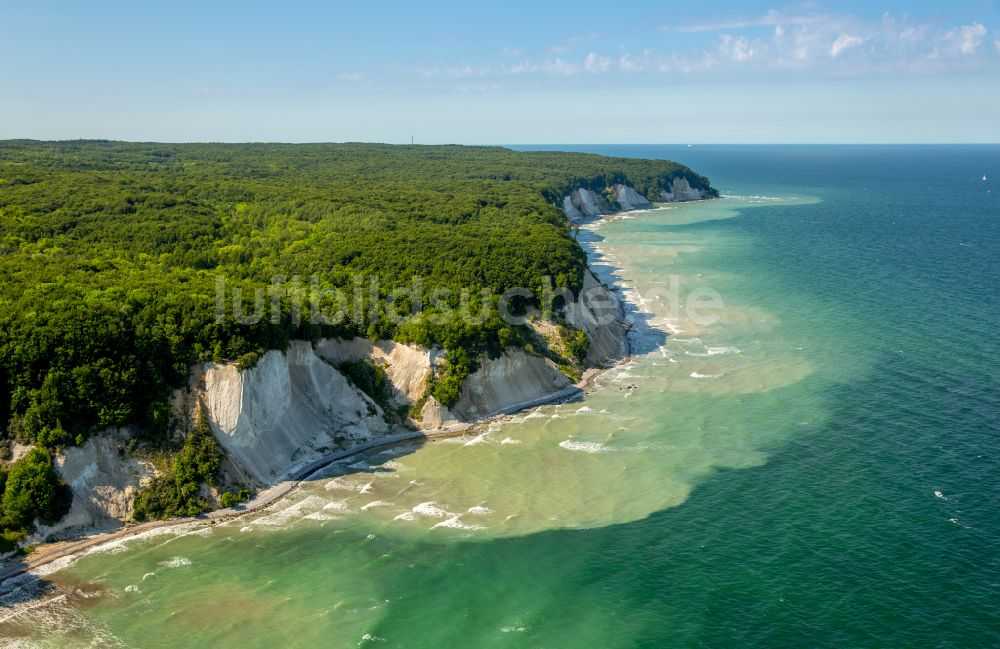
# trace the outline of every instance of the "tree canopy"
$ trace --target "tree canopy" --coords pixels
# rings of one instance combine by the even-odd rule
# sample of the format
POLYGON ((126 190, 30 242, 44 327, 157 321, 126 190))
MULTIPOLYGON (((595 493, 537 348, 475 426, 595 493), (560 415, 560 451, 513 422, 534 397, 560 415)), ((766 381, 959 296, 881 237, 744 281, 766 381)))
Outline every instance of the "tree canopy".
MULTIPOLYGON (((455 305, 461 290, 498 295, 512 287, 535 287, 547 276, 558 286, 580 289, 586 261, 559 208, 563 196, 574 187, 601 189, 622 181, 649 195, 683 175, 695 187, 709 189, 708 180, 675 163, 570 153, 518 152, 498 147, 402 146, 363 144, 169 144, 80 141, 60 142, 0 141, 0 424, 6 424, 5 434, 49 447, 82 442, 93 428, 134 423, 154 432, 166 428, 168 390, 184 383, 191 365, 206 359, 236 359, 249 366, 260 350, 285 348, 290 339, 338 335, 394 338, 473 352, 517 339, 496 317, 477 324, 420 320, 400 324, 383 317, 360 326, 351 321, 328 323, 294 315, 291 300, 283 301, 276 322, 267 316, 249 325, 215 317, 217 281, 242 290, 250 311, 255 289, 267 289, 276 276, 352 292, 358 276, 378 277, 381 295, 420 276, 422 294, 447 288, 455 305)), ((439 388, 444 397, 455 390, 447 380, 439 388)))

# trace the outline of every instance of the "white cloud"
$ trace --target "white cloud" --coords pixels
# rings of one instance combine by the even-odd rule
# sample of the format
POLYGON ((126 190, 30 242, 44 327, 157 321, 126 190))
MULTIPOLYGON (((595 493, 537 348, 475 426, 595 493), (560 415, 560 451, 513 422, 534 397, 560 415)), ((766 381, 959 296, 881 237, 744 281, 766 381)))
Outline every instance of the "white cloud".
POLYGON ((364 75, 358 72, 342 72, 335 75, 335 77, 338 81, 345 82, 356 82, 360 81, 364 79, 364 75))
POLYGON ((958 27, 947 32, 944 37, 945 42, 949 45, 952 51, 956 51, 966 56, 974 54, 977 52, 987 32, 986 28, 978 22, 975 22, 970 25, 958 27))
POLYGON ((599 56, 595 53, 591 51, 588 55, 584 63, 585 70, 592 73, 606 72, 610 68, 611 62, 610 58, 599 56))
POLYGON ((561 76, 571 76, 577 74, 580 68, 575 64, 564 61, 560 58, 557 58, 553 61, 547 62, 542 66, 544 70, 550 74, 561 76))
POLYGON ((865 39, 861 37, 845 34, 841 34, 833 43, 829 51, 831 57, 836 58, 845 50, 861 45, 865 39))
POLYGON ((475 66, 467 65, 459 67, 446 67, 428 68, 420 67, 415 70, 417 74, 427 79, 444 78, 463 79, 488 76, 493 73, 493 68, 488 65, 475 66))
POLYGON ((755 51, 746 37, 734 37, 728 34, 724 34, 720 39, 718 50, 721 55, 735 62, 746 62, 751 60, 755 56, 755 51))
POLYGON ((918 44, 927 37, 928 30, 927 26, 909 26, 900 32, 897 37, 898 41, 910 44, 918 44))
POLYGON ((638 72, 644 69, 645 66, 643 61, 624 53, 618 60, 618 69, 623 72, 630 73, 638 72))
POLYGON ((519 54, 519 50, 505 48, 496 60, 453 67, 418 68, 415 72, 426 78, 463 80, 473 88, 508 76, 539 77, 568 77, 583 74, 592 75, 653 73, 663 75, 703 75, 764 74, 775 71, 841 76, 857 76, 875 74, 922 74, 981 68, 1000 69, 1000 61, 989 48, 991 43, 1000 54, 1000 32, 990 31, 978 22, 957 26, 916 20, 909 16, 886 14, 872 20, 848 14, 785 14, 773 11, 754 19, 675 27, 671 31, 708 32, 703 36, 685 36, 683 48, 673 42, 676 37, 660 35, 656 46, 637 51, 610 34, 584 33, 561 41, 573 45, 566 53, 548 53, 532 59, 519 54), (590 49, 576 49, 589 40, 601 40, 590 49), (603 53, 601 48, 619 50, 614 55, 603 53), (721 34, 709 33, 725 29, 721 34))
POLYGON ((802 25, 820 23, 828 20, 829 16, 818 14, 788 15, 772 10, 757 18, 692 24, 676 26, 666 26, 660 29, 664 31, 675 31, 693 33, 715 31, 728 31, 758 27, 766 27, 786 25, 802 25))

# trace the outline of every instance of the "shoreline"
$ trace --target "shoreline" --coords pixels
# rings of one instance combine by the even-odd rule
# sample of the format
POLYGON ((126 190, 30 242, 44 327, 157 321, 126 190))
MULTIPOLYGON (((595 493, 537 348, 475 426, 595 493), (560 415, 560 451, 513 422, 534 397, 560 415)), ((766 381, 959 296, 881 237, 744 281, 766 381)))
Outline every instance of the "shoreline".
POLYGON ((264 509, 293 493, 305 482, 334 463, 367 452, 421 440, 427 442, 470 434, 478 428, 513 418, 520 412, 533 408, 572 401, 584 395, 598 376, 613 368, 629 362, 632 358, 631 353, 605 368, 589 368, 579 382, 564 390, 547 395, 509 411, 495 414, 473 422, 430 431, 412 431, 383 436, 347 449, 338 450, 315 460, 279 482, 262 490, 252 499, 234 508, 217 509, 194 517, 173 518, 128 525, 113 531, 89 534, 76 539, 43 544, 27 555, 9 558, 6 562, 13 560, 17 563, 0 568, 0 594, 8 581, 37 570, 63 559, 76 559, 80 553, 88 553, 106 545, 140 536, 150 531, 200 523, 210 525, 227 522, 264 509))
MULTIPOLYGON (((592 264, 610 262, 602 252, 593 246, 580 245, 588 256, 587 272, 593 272, 600 282, 620 296, 623 316, 629 323, 629 329, 626 333, 626 354, 606 367, 589 368, 583 374, 580 381, 564 389, 512 407, 476 421, 429 431, 410 431, 383 436, 355 446, 330 453, 309 463, 275 484, 260 491, 254 498, 234 508, 217 509, 194 517, 173 518, 128 525, 113 531, 91 534, 72 540, 44 543, 25 556, 8 558, 4 563, 15 562, 0 568, 0 593, 9 580, 31 573, 63 559, 72 560, 106 545, 140 536, 154 530, 201 523, 209 525, 230 521, 268 507, 294 492, 305 482, 334 463, 366 452, 421 440, 428 442, 468 434, 482 426, 512 418, 517 413, 541 406, 568 402, 581 397, 592 387, 595 379, 609 370, 627 363, 633 359, 634 348, 630 338, 634 331, 634 324, 629 318, 630 308, 642 313, 642 305, 633 302, 617 282, 609 283, 593 270, 592 264)), ((631 214, 651 211, 668 204, 663 202, 652 207, 595 216, 587 219, 583 225, 631 214)))
POLYGON ((494 414, 476 421, 428 431, 412 431, 385 435, 349 448, 332 452, 298 469, 295 473, 260 491, 251 499, 234 507, 214 510, 192 517, 171 518, 128 525, 113 531, 85 535, 77 539, 44 543, 27 555, 10 557, 4 563, 14 561, 16 565, 4 565, 0 570, 0 594, 8 581, 47 566, 62 559, 77 558, 77 554, 92 551, 109 544, 139 536, 151 531, 200 523, 210 525, 227 522, 264 509, 293 493, 304 483, 334 463, 367 452, 419 441, 429 443, 437 440, 466 435, 483 426, 514 417, 516 413, 541 406, 567 402, 579 397, 598 374, 630 360, 631 356, 627 356, 607 368, 591 368, 597 371, 571 387, 518 406, 514 410, 494 414))

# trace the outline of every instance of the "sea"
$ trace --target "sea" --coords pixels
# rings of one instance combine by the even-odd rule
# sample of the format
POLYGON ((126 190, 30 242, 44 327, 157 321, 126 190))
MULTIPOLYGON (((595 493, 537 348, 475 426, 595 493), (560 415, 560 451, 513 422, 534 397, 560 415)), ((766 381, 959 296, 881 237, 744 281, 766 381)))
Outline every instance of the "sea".
POLYGON ((375 450, 338 463, 265 510, 217 525, 196 522, 103 547, 6 585, 0 603, 0 647, 405 648, 482 647, 600 648, 637 647, 1000 647, 1000 146, 539 146, 525 147, 676 160, 709 177, 722 198, 635 212, 587 224, 578 234, 600 276, 630 301, 634 358, 599 375, 581 400, 534 408, 460 436, 375 450))

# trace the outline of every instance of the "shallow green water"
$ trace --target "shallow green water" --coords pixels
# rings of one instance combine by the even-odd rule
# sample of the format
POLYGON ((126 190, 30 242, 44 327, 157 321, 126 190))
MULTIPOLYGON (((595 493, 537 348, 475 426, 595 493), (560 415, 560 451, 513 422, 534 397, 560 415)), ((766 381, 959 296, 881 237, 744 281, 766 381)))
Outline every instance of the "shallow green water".
POLYGON ((665 646, 977 646, 1000 643, 1000 512, 998 508, 998 299, 1000 216, 996 196, 978 176, 995 169, 999 148, 785 147, 708 148, 679 152, 639 147, 599 150, 607 154, 677 156, 711 177, 729 198, 635 214, 589 227, 580 240, 603 256, 598 272, 616 277, 645 310, 635 316, 637 358, 604 374, 581 402, 539 408, 463 437, 357 456, 266 511, 214 528, 194 526, 93 553, 49 577, 64 596, 0 621, 0 635, 43 646, 269 647, 448 646, 602 647, 665 646), (721 296, 717 322, 693 321, 684 304, 700 288, 721 296))

